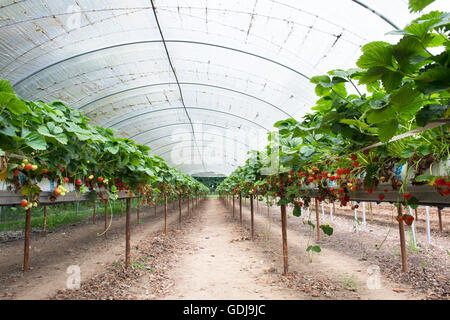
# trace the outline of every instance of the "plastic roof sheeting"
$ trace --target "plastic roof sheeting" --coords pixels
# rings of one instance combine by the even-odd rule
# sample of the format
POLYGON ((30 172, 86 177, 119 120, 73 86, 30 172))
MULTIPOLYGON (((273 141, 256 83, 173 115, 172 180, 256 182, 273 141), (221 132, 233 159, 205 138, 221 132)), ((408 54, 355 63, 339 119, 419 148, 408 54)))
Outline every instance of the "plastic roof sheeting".
MULTIPOLYGON (((154 154, 161 155, 169 163, 188 173, 205 174, 228 174, 246 158, 246 151, 265 146, 267 132, 273 129, 273 122, 290 117, 299 118, 310 110, 316 99, 309 77, 338 68, 351 68, 360 54, 361 45, 374 40, 397 41, 396 37, 384 35, 396 26, 402 27, 414 17, 408 11, 406 0, 328 0, 305 1, 295 0, 153 0, 155 11, 150 0, 107 1, 95 0, 0 0, 0 77, 11 80, 17 93, 26 99, 62 100, 71 106, 82 109, 97 125, 115 128, 119 135, 150 146, 154 154)), ((445 9, 446 1, 440 0, 429 6, 445 9)))

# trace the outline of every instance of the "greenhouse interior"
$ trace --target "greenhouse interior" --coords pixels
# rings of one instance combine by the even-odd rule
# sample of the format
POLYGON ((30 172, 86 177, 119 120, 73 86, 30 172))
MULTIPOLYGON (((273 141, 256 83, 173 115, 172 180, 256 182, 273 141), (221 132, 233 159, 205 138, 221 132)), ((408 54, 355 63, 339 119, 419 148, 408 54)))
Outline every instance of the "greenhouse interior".
POLYGON ((148 300, 197 301, 169 311, 176 317, 200 315, 214 317, 231 316, 276 317, 267 304, 272 300, 441 300, 450 300, 450 53, 450 0, 127 0, 0 0, 0 300, 148 300), (202 300, 241 301, 241 309, 230 303, 221 310, 199 305, 202 300))

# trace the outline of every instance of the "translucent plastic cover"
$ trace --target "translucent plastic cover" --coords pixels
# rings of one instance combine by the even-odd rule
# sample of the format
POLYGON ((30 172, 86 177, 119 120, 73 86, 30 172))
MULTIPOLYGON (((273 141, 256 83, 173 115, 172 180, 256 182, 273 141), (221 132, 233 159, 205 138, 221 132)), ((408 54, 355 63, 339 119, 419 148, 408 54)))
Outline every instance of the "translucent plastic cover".
MULTIPOLYGON (((11 80, 17 93, 25 99, 62 100, 72 107, 79 108, 98 125, 115 128, 119 135, 150 146, 154 154, 162 156, 170 164, 190 174, 228 174, 247 157, 247 150, 263 147, 266 143, 266 133, 272 129, 275 121, 290 117, 301 118, 314 104, 316 98, 309 78, 333 69, 354 67, 363 45, 372 40, 398 41, 397 37, 384 35, 397 27, 401 28, 416 15, 409 14, 407 0, 315 0, 154 0, 136 0, 0 0, 0 77, 11 80)), ((429 8, 449 9, 449 2, 441 0, 432 4, 429 8)))

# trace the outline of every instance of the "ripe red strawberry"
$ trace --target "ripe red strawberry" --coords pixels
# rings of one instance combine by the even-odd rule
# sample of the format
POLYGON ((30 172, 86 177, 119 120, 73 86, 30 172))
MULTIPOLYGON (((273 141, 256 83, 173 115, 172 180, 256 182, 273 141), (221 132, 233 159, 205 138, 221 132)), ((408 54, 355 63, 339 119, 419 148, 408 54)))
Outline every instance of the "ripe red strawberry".
POLYGON ((386 192, 390 191, 388 189, 384 189, 384 192, 388 193, 386 192))
POLYGON ((102 183, 104 179, 103 177, 98 177, 98 182, 102 183))
POLYGON ((378 197, 381 202, 385 197, 384 194, 380 194, 378 197))
POLYGON ((325 177, 329 176, 328 175, 328 171, 325 171, 321 174, 325 177))
POLYGON ((309 182, 313 182, 314 181, 314 177, 309 177, 308 180, 309 182))
POLYGON ((316 167, 312 167, 312 170, 316 172, 318 171, 318 168, 316 167))
POLYGON ((344 171, 345 174, 350 174, 350 170, 351 172, 350 168, 345 168, 344 171))
POLYGON ((450 194, 450 190, 448 189, 443 189, 442 191, 443 195, 449 196, 448 195, 450 194))
POLYGON ((359 164, 356 160, 353 164, 353 167, 358 167, 359 165, 359 164))
POLYGON ((17 170, 15 170, 14 173, 14 177, 17 177, 19 175, 19 171, 17 170))
POLYGON ((444 178, 440 178, 435 180, 435 184, 440 187, 444 186, 445 184, 445 180, 444 178))
POLYGON ((412 195, 411 193, 406 193, 402 194, 403 198, 407 201, 409 201, 411 199, 412 195))
POLYGON ((340 193, 344 193, 344 189, 343 188, 339 188, 341 189, 338 189, 339 194, 340 193))
POLYGON ((403 218, 404 222, 409 226, 411 226, 414 220, 414 217, 410 215, 404 215, 403 218))
POLYGON ((82 183, 83 182, 79 179, 76 180, 76 185, 80 186, 82 183))
POLYGON ((61 168, 60 171, 61 173, 64 172, 64 168, 61 168))
POLYGON ((448 188, 450 188, 450 180, 446 182, 447 189, 448 188))
POLYGON ((371 193, 372 195, 373 191, 372 189, 368 189, 367 191, 370 195, 371 193))
POLYGON ((397 216, 396 219, 399 223, 400 222, 403 220, 403 216, 397 216))
POLYGON ((69 182, 69 179, 66 177, 64 177, 64 182, 67 183, 69 182))
POLYGON ((25 170, 28 171, 32 169, 32 165, 30 164, 26 164, 25 166, 25 170))
POLYGON ((338 168, 336 172, 337 172, 338 175, 342 175, 344 172, 344 170, 339 168, 338 168))
POLYGON ((43 169, 42 172, 44 174, 48 173, 48 169, 43 169))
POLYGON ((26 207, 28 205, 28 201, 24 199, 21 201, 21 206, 24 207, 26 207))
POLYGON ((333 181, 337 178, 334 176, 330 176, 329 179, 331 181, 333 181))
POLYGON ((336 189, 333 187, 332 187, 330 188, 330 192, 332 192, 336 189))
POLYGON ((319 175, 318 174, 317 178, 319 181, 322 180, 323 176, 319 175))
POLYGON ((351 159, 352 161, 356 161, 357 160, 357 156, 355 155, 351 155, 351 159))

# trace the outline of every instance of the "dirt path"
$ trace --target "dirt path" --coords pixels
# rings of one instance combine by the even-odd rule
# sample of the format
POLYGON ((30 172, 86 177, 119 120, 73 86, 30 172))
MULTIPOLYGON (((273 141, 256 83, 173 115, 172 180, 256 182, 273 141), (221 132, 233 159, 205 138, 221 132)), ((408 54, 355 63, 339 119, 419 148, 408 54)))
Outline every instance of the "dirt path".
MULTIPOLYGON (((89 221, 61 228, 43 237, 37 234, 33 234, 30 245, 30 271, 26 273, 21 272, 23 260, 23 241, 16 241, 0 244, 0 299, 44 299, 53 294, 58 290, 66 288, 67 268, 72 265, 80 265, 81 275, 81 281, 88 279, 94 275, 101 272, 115 261, 123 259, 125 246, 124 235, 125 217, 114 216, 111 227, 108 232, 108 239, 96 236, 104 230, 104 222, 99 220, 95 226, 89 221)), ((155 217, 153 208, 147 208, 141 211, 141 219, 143 223, 138 225, 135 212, 131 216, 131 231, 132 251, 136 250, 133 245, 149 235, 163 231, 164 225, 163 207, 159 206, 155 217)), ((169 205, 169 225, 177 224, 178 210, 169 205)), ((184 216, 187 210, 182 210, 184 216)))
POLYGON ((305 294, 276 284, 277 276, 266 272, 271 265, 270 258, 252 245, 248 239, 243 239, 238 227, 230 223, 228 211, 218 199, 208 199, 199 213, 200 217, 200 222, 195 231, 186 235, 186 241, 191 244, 192 251, 183 255, 170 275, 175 281, 171 294, 164 297, 164 299, 230 299, 234 300, 265 299, 306 299, 305 294))

